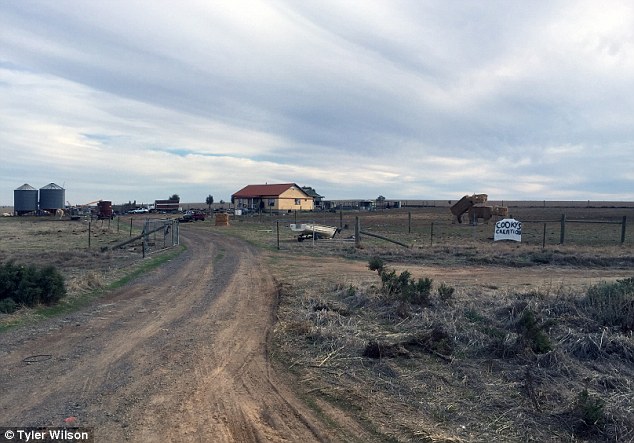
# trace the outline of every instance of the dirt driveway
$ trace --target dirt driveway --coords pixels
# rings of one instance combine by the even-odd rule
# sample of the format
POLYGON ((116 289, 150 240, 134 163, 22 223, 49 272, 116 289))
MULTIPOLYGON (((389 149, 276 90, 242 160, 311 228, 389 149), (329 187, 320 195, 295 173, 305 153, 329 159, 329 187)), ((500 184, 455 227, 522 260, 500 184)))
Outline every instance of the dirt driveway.
MULTIPOLYGON (((0 426, 61 426, 66 418, 78 425, 95 428, 96 442, 138 441, 143 442, 195 441, 210 442, 345 441, 344 428, 362 440, 363 432, 352 420, 333 431, 295 396, 273 369, 267 353, 267 338, 274 323, 276 293, 273 280, 263 267, 256 251, 243 242, 210 233, 194 226, 182 230, 182 242, 188 247, 186 252, 159 269, 68 317, 48 320, 35 326, 19 328, 0 335, 0 426)), ((347 420, 339 411, 329 411, 330 424, 347 420)))

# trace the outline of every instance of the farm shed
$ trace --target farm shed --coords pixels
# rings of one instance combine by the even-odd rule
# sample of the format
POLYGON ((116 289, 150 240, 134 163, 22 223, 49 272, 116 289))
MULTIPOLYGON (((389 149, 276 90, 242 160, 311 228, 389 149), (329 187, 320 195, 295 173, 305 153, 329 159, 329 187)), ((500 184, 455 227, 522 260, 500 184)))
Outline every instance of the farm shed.
POLYGON ((260 210, 290 211, 294 210, 307 211, 314 209, 314 199, 304 191, 301 187, 294 183, 286 183, 283 184, 248 185, 232 195, 232 201, 239 209, 244 208, 255 211, 260 210))

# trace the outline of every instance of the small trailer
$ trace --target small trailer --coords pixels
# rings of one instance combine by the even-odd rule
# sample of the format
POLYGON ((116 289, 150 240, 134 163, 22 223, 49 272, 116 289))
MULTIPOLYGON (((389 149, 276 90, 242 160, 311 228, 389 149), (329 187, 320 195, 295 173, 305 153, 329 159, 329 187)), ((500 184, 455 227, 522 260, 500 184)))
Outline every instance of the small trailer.
POLYGON ((294 232, 298 233, 298 241, 302 241, 306 239, 313 239, 311 238, 320 239, 332 239, 340 230, 339 228, 325 225, 321 225, 313 223, 304 223, 302 224, 290 224, 290 229, 294 232))

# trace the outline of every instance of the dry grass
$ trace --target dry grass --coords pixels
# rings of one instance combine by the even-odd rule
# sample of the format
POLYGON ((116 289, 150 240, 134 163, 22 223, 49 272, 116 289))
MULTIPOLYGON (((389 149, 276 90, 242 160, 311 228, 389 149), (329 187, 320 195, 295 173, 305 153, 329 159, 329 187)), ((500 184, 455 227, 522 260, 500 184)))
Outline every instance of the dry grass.
MULTIPOLYGON (((365 237, 359 250, 351 242, 296 242, 291 236, 283 237, 278 253, 274 227, 266 233, 267 222, 244 221, 232 232, 268 249, 280 286, 279 322, 275 334, 277 357, 301 379, 305 393, 351 409, 377 430, 379 441, 634 441, 634 338, 631 333, 600 325, 581 304, 594 275, 627 275, 634 261, 630 243, 607 242, 589 230, 602 225, 574 225, 590 227, 582 244, 548 245, 543 249, 540 242, 494 243, 484 234, 491 226, 468 227, 447 225, 446 241, 431 244, 404 231, 403 216, 392 212, 389 218, 381 214, 365 214, 362 223, 370 230, 416 245, 409 249, 365 237), (378 256, 399 273, 407 269, 417 278, 428 276, 435 279, 431 307, 420 307, 389 299, 382 294, 380 278, 366 267, 369 260, 378 256), (437 291, 442 283, 455 289, 451 297, 442 297, 437 291), (526 318, 535 320, 532 327, 526 327, 526 318), (374 351, 383 358, 370 358, 374 351), (461 230, 471 234, 459 236, 461 230)), ((417 217, 430 224, 440 213, 422 210, 417 217)), ((585 214, 592 219, 601 215, 585 214)))
MULTIPOLYGON (((496 291, 488 295, 459 289, 447 303, 435 293, 431 307, 405 306, 382 295, 376 273, 348 274, 343 270, 337 275, 318 274, 318 284, 311 278, 281 281, 279 320, 275 333, 278 357, 299 375, 305 392, 321 396, 327 400, 354 409, 377 428, 385 439, 397 441, 553 441, 631 441, 634 436, 634 337, 597 324, 580 307, 581 294, 560 288, 553 292, 523 293, 496 291), (517 323, 526 310, 533 311, 553 347, 549 351, 535 352, 517 323), (579 404, 579 395, 585 390, 605 404, 599 423, 584 423, 587 412, 579 404), (386 352, 378 359, 364 356, 370 342, 382 343, 386 352)), ((278 262, 278 269, 289 266, 282 274, 289 275, 293 262, 278 262)))
MULTIPOLYGON (((0 235, 3 239, 0 251, 0 262, 14 261, 19 264, 52 265, 64 276, 67 295, 60 301, 60 308, 70 305, 87 294, 94 293, 120 279, 141 265, 141 250, 133 246, 123 250, 100 252, 101 246, 112 245, 129 237, 129 226, 117 225, 117 221, 95 221, 90 225, 91 237, 90 250, 88 246, 88 223, 84 221, 59 220, 51 217, 13 217, 0 219, 0 235)), ((22 308, 15 315, 0 315, 0 328, 10 324, 27 322, 38 316, 37 309, 22 308)))

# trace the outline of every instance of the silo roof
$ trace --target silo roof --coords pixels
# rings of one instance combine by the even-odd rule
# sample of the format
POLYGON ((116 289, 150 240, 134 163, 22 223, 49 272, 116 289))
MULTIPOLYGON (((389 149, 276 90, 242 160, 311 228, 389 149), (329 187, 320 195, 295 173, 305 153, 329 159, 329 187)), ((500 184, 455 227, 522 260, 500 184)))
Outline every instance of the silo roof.
POLYGON ((24 183, 26 184, 24 184, 16 189, 18 191, 34 191, 38 190, 28 184, 24 183))
POLYGON ((63 190, 63 188, 58 185, 54 183, 51 183, 39 189, 41 189, 54 190, 52 189, 59 190, 63 190))

